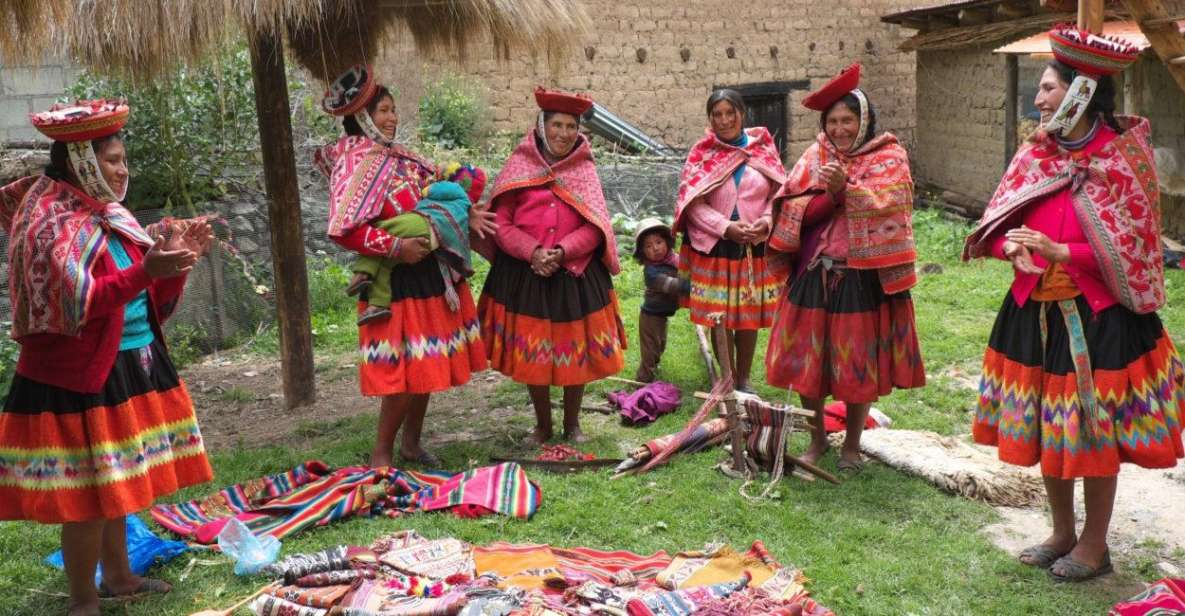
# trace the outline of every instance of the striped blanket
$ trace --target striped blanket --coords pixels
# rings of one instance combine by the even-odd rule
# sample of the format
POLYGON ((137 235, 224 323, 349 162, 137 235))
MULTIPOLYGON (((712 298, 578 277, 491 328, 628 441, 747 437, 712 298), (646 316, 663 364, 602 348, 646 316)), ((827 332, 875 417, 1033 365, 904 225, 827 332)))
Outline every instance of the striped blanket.
POLYGON ((541 502, 541 493, 517 464, 507 463, 474 469, 460 474, 406 471, 392 468, 374 469, 356 466, 332 470, 323 462, 314 460, 302 464, 289 471, 230 486, 209 497, 178 504, 161 504, 152 508, 151 514, 159 524, 179 535, 201 544, 214 544, 221 529, 231 518, 238 518, 257 535, 270 535, 279 539, 314 526, 321 526, 356 515, 381 515, 395 516, 418 511, 434 511, 461 506, 471 513, 474 509, 527 519, 533 515, 541 502))

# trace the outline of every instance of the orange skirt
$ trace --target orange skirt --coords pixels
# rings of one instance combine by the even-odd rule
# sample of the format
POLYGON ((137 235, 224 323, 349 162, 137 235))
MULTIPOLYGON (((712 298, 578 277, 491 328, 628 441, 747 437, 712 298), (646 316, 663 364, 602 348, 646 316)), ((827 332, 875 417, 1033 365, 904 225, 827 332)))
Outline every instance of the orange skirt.
POLYGON ((680 253, 680 277, 690 280, 690 296, 687 305, 692 323, 711 327, 716 324, 708 316, 714 313, 723 313, 725 328, 733 330, 754 330, 771 327, 774 321, 778 298, 784 285, 767 270, 765 254, 766 244, 762 243, 752 247, 752 259, 747 256, 744 246, 725 239, 720 239, 710 253, 702 253, 691 247, 690 241, 685 236, 680 253))
POLYGON ((581 277, 573 276, 564 269, 549 277, 537 276, 524 261, 499 253, 487 278, 478 307, 482 334, 489 356, 491 367, 518 382, 530 385, 580 385, 617 373, 624 367, 625 330, 620 317, 619 304, 606 266, 598 259, 591 261, 581 277))
POLYGON ((193 404, 162 343, 155 341, 143 350, 120 351, 102 390, 97 395, 74 392, 16 375, 0 419, 0 520, 26 520, 54 524, 102 519, 116 519, 148 508, 157 499, 185 487, 209 481, 213 476, 195 417, 193 404))

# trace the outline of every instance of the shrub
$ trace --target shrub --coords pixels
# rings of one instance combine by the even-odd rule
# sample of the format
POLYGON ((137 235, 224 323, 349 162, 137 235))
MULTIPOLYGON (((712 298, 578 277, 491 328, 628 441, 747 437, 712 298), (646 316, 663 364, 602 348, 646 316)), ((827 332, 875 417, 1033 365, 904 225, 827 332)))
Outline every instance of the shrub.
POLYGON ((438 81, 428 84, 419 102, 419 123, 418 132, 421 140, 433 142, 447 148, 477 148, 489 129, 489 109, 483 97, 472 85, 456 77, 446 77, 438 81))

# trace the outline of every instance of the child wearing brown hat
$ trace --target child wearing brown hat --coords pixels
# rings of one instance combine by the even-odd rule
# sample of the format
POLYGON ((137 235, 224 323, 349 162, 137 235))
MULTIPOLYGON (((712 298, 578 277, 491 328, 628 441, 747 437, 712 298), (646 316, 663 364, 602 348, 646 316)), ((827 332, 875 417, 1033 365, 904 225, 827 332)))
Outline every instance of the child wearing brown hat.
POLYGON ((688 281, 678 278, 679 257, 674 250, 674 238, 670 227, 657 218, 648 218, 639 222, 636 232, 634 258, 644 266, 645 293, 639 316, 640 364, 634 380, 648 383, 655 380, 655 372, 666 347, 668 320, 679 308, 681 296, 688 294, 688 281))

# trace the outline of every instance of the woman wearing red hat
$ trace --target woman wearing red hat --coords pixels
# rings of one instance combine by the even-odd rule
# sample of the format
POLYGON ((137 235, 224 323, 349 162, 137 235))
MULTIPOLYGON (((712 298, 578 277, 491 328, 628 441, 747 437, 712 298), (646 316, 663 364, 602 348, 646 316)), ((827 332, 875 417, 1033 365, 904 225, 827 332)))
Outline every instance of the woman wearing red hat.
POLYGON ((1138 58, 1138 49, 1122 40, 1101 38, 1065 25, 1049 33, 1055 59, 1041 77, 1035 103, 1042 116, 1042 126, 1016 154, 975 231, 968 237, 963 258, 991 256, 1012 262, 1015 279, 1004 300, 988 342, 973 433, 976 442, 997 446, 1000 460, 1022 466, 1040 465, 1052 513, 1053 531, 1044 542, 1021 551, 1021 562, 1046 568, 1056 581, 1081 581, 1112 571, 1107 536, 1122 461, 1148 468, 1172 468, 1184 454, 1181 432, 1185 409, 1184 370, 1175 348, 1156 313, 1165 300, 1159 217, 1159 194, 1148 120, 1137 117, 1116 118, 1114 74, 1138 58), (1080 534, 1076 529, 1073 482, 1083 477, 1086 517, 1080 534))
POLYGON ((493 264, 479 300, 482 334, 493 368, 527 386, 536 414, 536 428, 528 441, 541 444, 553 436, 549 386, 563 386, 564 435, 568 440, 583 441, 578 421, 585 384, 618 372, 624 364, 623 351, 626 338, 611 277, 620 271, 615 238, 588 140, 579 132, 580 117, 593 105, 588 97, 538 89, 534 94, 540 110, 538 123, 515 149, 495 180, 491 202, 499 228, 494 245, 485 245, 483 253, 493 264))
POLYGON ((911 224, 913 189, 907 154, 891 133, 876 134, 875 112, 859 85, 860 64, 853 64, 824 86, 804 99, 803 106, 820 112, 821 132, 790 172, 790 177, 775 198, 775 221, 770 246, 780 257, 771 261, 782 276, 789 276, 786 294, 781 298, 766 357, 768 383, 798 392, 804 406, 816 412, 811 444, 803 458, 816 461, 828 448, 823 422, 824 400, 829 396, 846 403, 846 437, 837 466, 842 470, 861 469, 860 438, 872 402, 896 388, 922 387, 925 378, 909 289, 917 282, 913 265, 916 257, 911 224))
POLYGON ((25 178, 0 189, 0 225, 9 235, 12 336, 21 346, 15 375, 0 417, 0 520, 25 520, 62 525, 62 549, 69 586, 69 615, 99 615, 99 597, 169 591, 168 583, 133 575, 126 550, 125 516, 149 507, 156 498, 213 478, 191 400, 168 355, 160 325, 176 309, 188 272, 208 248, 213 233, 205 220, 166 220, 145 230, 122 204, 129 178, 120 132, 130 111, 122 101, 95 100, 55 106, 30 118, 36 128, 54 141, 44 175, 25 178), (103 563, 100 588, 94 583, 97 564, 103 563))
POLYGON ((682 171, 673 228, 685 234, 680 255, 680 276, 690 281, 689 309, 692 323, 714 327, 716 315, 722 315, 736 355, 729 358, 737 390, 750 392, 750 373, 759 329, 769 327, 773 322, 779 282, 767 271, 765 253, 771 222, 771 199, 786 176, 774 139, 765 127, 744 128, 745 105, 740 93, 725 88, 711 93, 705 108, 710 125, 704 137, 692 147, 682 171))
POLYGON ((391 465, 395 437, 402 427, 401 458, 438 468, 440 461, 421 447, 420 439, 430 394, 466 383, 474 371, 485 369, 485 351, 481 344, 477 314, 465 277, 470 276, 468 227, 480 233, 492 231, 492 215, 471 204, 481 192, 442 202, 436 167, 394 141, 398 118, 391 93, 377 82, 369 66, 358 65, 341 75, 324 95, 323 106, 330 114, 341 117, 345 136, 315 152, 314 160, 330 182, 329 238, 370 261, 368 267, 355 267, 383 280, 356 278, 349 293, 361 292, 364 300, 359 302, 360 385, 363 395, 383 397, 377 436, 369 462, 374 468, 391 465), (383 306, 377 306, 365 287, 384 288, 383 306))

